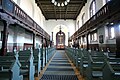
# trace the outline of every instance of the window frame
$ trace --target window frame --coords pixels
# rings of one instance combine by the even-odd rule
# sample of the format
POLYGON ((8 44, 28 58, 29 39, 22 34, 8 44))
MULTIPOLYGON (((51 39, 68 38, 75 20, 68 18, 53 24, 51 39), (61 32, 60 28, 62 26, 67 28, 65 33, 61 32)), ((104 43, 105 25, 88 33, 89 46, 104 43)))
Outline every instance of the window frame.
POLYGON ((80 28, 79 25, 79 21, 78 19, 77 24, 78 30, 80 28))
POLYGON ((115 27, 114 26, 108 26, 108 37, 109 37, 109 39, 115 39, 115 27), (112 30, 111 29, 114 29, 114 32, 112 32, 112 30), (113 34, 112 34, 113 33, 113 34))
POLYGON ((82 26, 85 22, 85 13, 83 13, 82 16, 81 21, 82 19, 82 26))
POLYGON ((89 10, 90 17, 93 17, 91 16, 95 15, 96 11, 96 0, 93 0, 90 5, 89 10))
POLYGON ((91 32, 90 37, 90 42, 94 42, 98 41, 98 34, 96 29, 95 31, 91 32))

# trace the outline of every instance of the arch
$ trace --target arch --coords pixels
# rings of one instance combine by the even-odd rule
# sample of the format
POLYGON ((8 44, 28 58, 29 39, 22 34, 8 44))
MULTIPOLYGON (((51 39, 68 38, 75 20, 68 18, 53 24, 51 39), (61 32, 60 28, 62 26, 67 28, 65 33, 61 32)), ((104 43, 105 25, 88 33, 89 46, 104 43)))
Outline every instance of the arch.
POLYGON ((67 31, 69 31, 67 26, 66 26, 62 24, 59 24, 55 26, 52 32, 53 32, 53 41, 55 46, 56 44, 56 34, 61 30, 59 29, 61 25, 61 29, 62 31, 65 35, 65 45, 68 46, 68 38, 69 32, 67 31))
POLYGON ((82 19, 82 26, 85 22, 85 13, 83 13, 82 16, 81 21, 82 19))
POLYGON ((90 15, 91 18, 94 14, 95 16, 96 10, 96 0, 93 0, 90 5, 89 11, 90 15))
POLYGON ((65 33, 60 30, 61 31, 57 32, 56 37, 56 49, 64 49, 65 47, 65 33))

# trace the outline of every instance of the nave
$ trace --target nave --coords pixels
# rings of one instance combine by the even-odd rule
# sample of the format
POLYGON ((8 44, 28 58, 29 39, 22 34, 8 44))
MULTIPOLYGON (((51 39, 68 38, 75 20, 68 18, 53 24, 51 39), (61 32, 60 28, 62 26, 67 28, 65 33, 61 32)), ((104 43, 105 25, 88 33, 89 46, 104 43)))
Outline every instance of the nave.
POLYGON ((18 51, 14 50, 14 53, 8 53, 4 56, 0 56, 0 80, 41 80, 120 80, 120 58, 116 58, 115 55, 115 53, 99 51, 97 50, 88 50, 80 48, 80 49, 66 47, 65 50, 55 50, 55 48, 39 49, 35 49, 34 51, 30 50, 18 51), (41 55, 41 50, 44 53, 42 54, 41 55))
POLYGON ((75 66, 70 65, 72 64, 68 58, 64 50, 57 50, 49 64, 47 68, 44 73, 40 79, 41 80, 84 80, 81 78, 77 79, 79 78, 76 76, 80 76, 80 74, 76 75, 74 70, 76 69, 75 66))
MULTIPOLYGON (((62 80, 77 80, 82 78, 82 76, 86 80, 120 80, 120 7, 120 0, 66 0, 69 1, 67 6, 58 6, 51 4, 51 0, 0 0, 0 80, 41 80, 56 80, 56 78, 62 80), (59 49, 65 49, 65 51, 56 51, 59 49), (51 14, 49 13, 49 9, 53 13, 51 14), (75 17, 73 13, 76 13, 75 17), (78 6, 83 6, 83 8, 78 6), (74 9, 77 10, 78 11, 74 11, 74 9), (44 73, 42 77, 42 73, 44 73), (73 17, 75 18, 69 18, 73 17)), ((58 3, 54 0, 52 0, 52 3, 58 3)))
POLYGON ((66 48, 66 50, 65 50, 68 56, 73 63, 79 71, 79 72, 82 76, 83 78, 84 76, 85 80, 120 80, 120 58, 116 58, 116 57, 115 53, 109 52, 109 51, 107 52, 95 50, 87 50, 82 48, 78 49, 74 48, 66 48))

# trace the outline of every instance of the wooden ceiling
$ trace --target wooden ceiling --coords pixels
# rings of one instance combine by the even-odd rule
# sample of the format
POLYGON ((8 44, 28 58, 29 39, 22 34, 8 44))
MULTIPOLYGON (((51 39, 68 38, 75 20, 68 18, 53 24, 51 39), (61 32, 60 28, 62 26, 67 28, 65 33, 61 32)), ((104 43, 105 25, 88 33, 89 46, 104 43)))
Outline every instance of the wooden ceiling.
MULTIPOLYGON (((68 3, 69 4, 63 7, 62 6, 60 7, 54 5, 51 1, 52 0, 35 0, 36 3, 41 10, 46 19, 46 20, 51 19, 57 19, 55 20, 60 19, 66 19, 64 20, 69 19, 71 19, 76 20, 76 19, 82 8, 85 4, 87 1, 88 0, 70 0, 70 2, 68 3)), ((55 0, 59 2, 60 1, 66 1, 64 0, 55 0)))

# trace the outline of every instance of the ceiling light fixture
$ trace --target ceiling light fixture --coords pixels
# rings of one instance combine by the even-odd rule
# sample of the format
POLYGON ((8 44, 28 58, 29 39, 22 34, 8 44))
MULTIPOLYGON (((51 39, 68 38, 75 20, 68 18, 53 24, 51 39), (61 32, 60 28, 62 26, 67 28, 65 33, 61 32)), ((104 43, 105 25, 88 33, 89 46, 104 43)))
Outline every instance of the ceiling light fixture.
POLYGON ((70 2, 70 0, 67 0, 67 2, 70 2))
POLYGON ((56 6, 60 7, 60 6, 64 7, 63 6, 69 5, 67 4, 71 1, 70 0, 66 0, 62 2, 62 1, 57 2, 56 0, 52 0, 51 2, 56 6))
POLYGON ((58 3, 58 6, 60 6, 60 3, 58 3))
POLYGON ((62 3, 61 6, 64 6, 64 3, 62 3))
POLYGON ((54 3, 55 7, 57 4, 56 0, 54 3))
POLYGON ((65 1, 65 5, 67 5, 67 1, 65 1))
POLYGON ((54 0, 50 1, 53 3, 56 1, 54 0))

